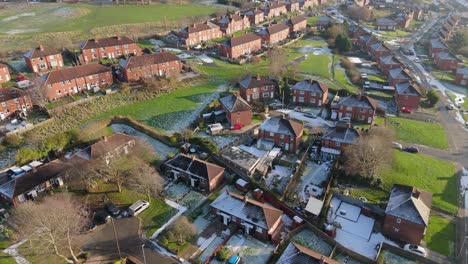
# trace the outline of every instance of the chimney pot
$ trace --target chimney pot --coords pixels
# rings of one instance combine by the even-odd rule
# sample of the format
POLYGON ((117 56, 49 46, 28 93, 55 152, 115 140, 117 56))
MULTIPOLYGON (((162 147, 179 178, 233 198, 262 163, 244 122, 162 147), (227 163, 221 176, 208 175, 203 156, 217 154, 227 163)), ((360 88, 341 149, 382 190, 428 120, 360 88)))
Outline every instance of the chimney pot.
POLYGON ((97 37, 96 39, 95 37, 94 42, 97 43, 99 42, 97 37))
POLYGON ((119 35, 116 36, 117 40, 121 40, 121 36, 119 35))
POLYGON ((420 191, 416 189, 415 189, 413 193, 413 197, 417 199, 419 199, 420 193, 420 191))
POLYGON ((260 74, 257 74, 256 77, 257 80, 261 80, 261 78, 260 74))
POLYGON ((104 142, 107 142, 108 140, 107 136, 104 136, 103 138, 104 142))
POLYGON ((41 44, 40 46, 39 44, 39 48, 42 52, 44 50, 44 46, 41 44))

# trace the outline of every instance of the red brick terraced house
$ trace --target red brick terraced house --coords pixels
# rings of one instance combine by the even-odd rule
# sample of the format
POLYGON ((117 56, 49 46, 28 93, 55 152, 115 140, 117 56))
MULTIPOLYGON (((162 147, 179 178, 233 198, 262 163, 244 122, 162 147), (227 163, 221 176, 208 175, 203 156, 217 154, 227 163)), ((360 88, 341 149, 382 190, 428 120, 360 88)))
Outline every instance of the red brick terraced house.
POLYGON ((334 118, 334 113, 332 113, 332 119, 341 119, 345 117, 350 117, 352 121, 363 123, 372 124, 373 122, 377 107, 377 102, 373 99, 365 95, 355 94, 347 97, 341 98, 337 105, 337 116, 334 118))
POLYGON ((79 59, 82 64, 86 64, 93 61, 98 61, 104 59, 117 59, 123 56, 127 57, 131 55, 137 56, 142 54, 141 48, 131 39, 125 36, 113 36, 115 37, 100 38, 90 39, 80 44, 81 54, 79 59))
POLYGON ((233 224, 237 225, 239 229, 243 231, 245 235, 250 235, 264 241, 270 241, 274 243, 279 243, 281 239, 281 233, 284 229, 284 225, 282 221, 282 211, 264 203, 252 199, 234 192, 228 191, 222 193, 218 198, 210 204, 211 210, 222 223, 226 226, 233 224))
POLYGON ((397 107, 400 109, 404 107, 412 109, 417 109, 419 108, 420 100, 422 95, 420 91, 420 88, 415 85, 417 84, 413 84, 409 82, 404 82, 406 83, 399 83, 395 85, 395 99, 397 107))
POLYGON ((240 95, 249 103, 257 103, 262 101, 269 100, 274 98, 275 92, 276 83, 272 80, 268 78, 259 76, 250 76, 240 81, 239 84, 240 95))
POLYGON ((389 86, 394 86, 398 83, 400 83, 409 82, 411 79, 410 75, 404 70, 401 68, 397 68, 389 70, 388 78, 389 86))
POLYGON ((338 121, 335 127, 329 127, 323 134, 321 138, 321 152, 322 160, 333 160, 337 158, 345 151, 346 147, 354 144, 360 136, 359 131, 351 126, 350 122, 338 121))
POLYGON ((175 179, 173 180, 181 179, 194 189, 201 192, 209 193, 219 186, 224 177, 224 168, 212 163, 198 159, 198 158, 189 156, 184 154, 178 154, 173 158, 165 162, 163 166, 166 176, 175 179))
POLYGON ((8 82, 12 79, 11 78, 8 67, 7 65, 3 64, 0 63, 0 84, 8 82))
POLYGON ((258 24, 263 23, 265 19, 264 16, 264 12, 260 10, 257 8, 250 10, 245 13, 246 16, 248 17, 251 24, 258 24))
POLYGON ((300 5, 298 1, 296 0, 287 0, 285 1, 286 5, 286 10, 289 12, 295 12, 300 10, 300 5))
POLYGON ((203 23, 193 24, 183 29, 179 32, 179 36, 187 47, 200 44, 214 39, 221 38, 223 34, 219 26, 215 24, 210 21, 207 21, 203 23))
POLYGON ((429 224, 430 212, 432 204, 432 194, 428 192, 418 189, 415 187, 395 184, 392 188, 387 206, 385 211, 385 215, 383 227, 383 233, 387 235, 390 238, 407 243, 419 245, 426 233, 427 228, 429 224))
POLYGON ((250 125, 252 122, 252 108, 240 95, 236 94, 231 94, 226 96, 219 99, 221 105, 223 110, 225 111, 226 117, 229 123, 229 126, 231 129, 236 128, 238 129, 250 125))
POLYGON ((328 87, 324 84, 315 80, 307 80, 301 81, 297 83, 291 87, 293 98, 292 102, 299 105, 306 105, 322 107, 325 104, 328 96, 328 87))
POLYGON ((169 77, 176 76, 183 70, 183 65, 181 61, 178 57, 173 54, 169 52, 160 52, 160 53, 138 56, 133 56, 121 61, 120 65, 123 75, 123 79, 128 82, 134 82, 143 79, 157 77, 169 77))
POLYGON ((262 48, 262 39, 258 36, 253 33, 248 33, 237 37, 233 37, 221 44, 220 48, 220 52, 222 56, 232 59, 236 59, 240 57, 245 55, 250 54, 259 50, 262 48))
POLYGON ((264 44, 265 43, 274 44, 287 39, 289 35, 289 27, 283 23, 279 23, 268 27, 257 33, 262 39, 264 44))
POLYGON ((302 15, 298 15, 300 16, 291 17, 291 18, 287 20, 287 25, 289 25, 289 29, 290 33, 297 32, 302 32, 306 30, 307 24, 307 18, 302 15))
POLYGON ((32 109, 33 104, 29 95, 24 91, 20 89, 11 87, 0 87, 0 120, 4 120, 4 119, 9 117, 14 114, 18 111, 24 114, 26 114, 28 110, 32 109))
POLYGON ((280 16, 287 13, 286 4, 278 1, 277 1, 268 5, 261 8, 260 8, 264 13, 264 14, 267 19, 271 19, 275 17, 280 16))
POLYGON ((262 123, 258 129, 258 139, 272 141, 274 145, 281 148, 285 151, 291 153, 295 153, 299 148, 301 142, 301 138, 303 134, 304 127, 301 123, 291 120, 287 119, 282 116, 278 117, 274 117, 266 120, 262 123))
POLYGON ((446 52, 441 52, 437 53, 434 57, 434 63, 438 69, 443 70, 451 71, 455 71, 459 66, 463 64, 463 62, 459 59, 454 56, 450 53, 445 51, 446 52))
POLYGON ((244 15, 237 14, 233 14, 231 15, 222 17, 215 21, 215 23, 219 26, 221 31, 226 35, 230 35, 235 33, 236 32, 246 30, 250 28, 250 21, 248 16, 244 15))
POLYGON ((401 66, 401 65, 394 57, 390 55, 391 56, 383 56, 379 58, 377 63, 380 70, 386 75, 388 75, 390 70, 393 69, 400 68, 401 66))
POLYGON ((457 69, 455 79, 455 83, 459 84, 460 85, 468 85, 468 67, 463 67, 465 68, 461 68, 457 69))
POLYGON ((100 64, 88 64, 74 67, 57 70, 48 73, 41 77, 42 83, 46 98, 50 101, 56 100, 71 94, 75 94, 80 93, 86 90, 90 90, 109 86, 113 84, 112 70, 100 64))
POLYGON ((377 42, 379 43, 372 44, 370 47, 370 51, 371 55, 374 60, 378 60, 379 58, 383 56, 388 56, 392 54, 391 50, 386 47, 382 42, 377 42))
POLYGON ((437 38, 433 38, 430 40, 429 53, 432 58, 438 53, 443 52, 447 52, 449 49, 447 45, 438 37, 437 38))
POLYGON ((46 72, 50 70, 60 68, 64 66, 62 56, 60 52, 55 49, 43 46, 44 45, 39 45, 39 47, 34 48, 27 52, 24 56, 25 61, 26 65, 30 71, 35 73, 46 72))

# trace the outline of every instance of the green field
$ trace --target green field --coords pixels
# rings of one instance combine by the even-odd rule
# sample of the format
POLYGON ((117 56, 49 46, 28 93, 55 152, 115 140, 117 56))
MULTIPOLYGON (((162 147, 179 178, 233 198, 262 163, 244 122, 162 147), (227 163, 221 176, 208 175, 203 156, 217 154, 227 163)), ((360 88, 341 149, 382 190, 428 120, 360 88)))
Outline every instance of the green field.
POLYGON ((150 22, 178 20, 193 16, 208 15, 216 12, 217 8, 212 6, 192 5, 176 5, 164 4, 116 6, 112 5, 65 4, 35 4, 30 6, 20 5, 7 9, 0 10, 0 33, 7 34, 36 33, 74 31, 86 32, 94 28, 113 25, 130 24, 150 22))
POLYGON ((424 238, 427 244, 427 247, 432 250, 447 256, 451 257, 455 257, 455 242, 456 236, 455 231, 457 226, 448 219, 438 216, 431 216, 429 222, 429 226, 426 234, 424 238))
POLYGON ((404 118, 392 117, 388 117, 387 124, 394 128, 396 133, 397 139, 409 143, 418 144, 443 149, 449 148, 447 135, 445 129, 438 123, 432 123, 414 120, 404 118))
POLYGON ((349 92, 354 93, 358 92, 357 91, 357 88, 349 82, 346 76, 345 70, 335 69, 335 80, 339 82, 345 86, 349 92))
POLYGON ((457 183, 456 170, 455 165, 447 161, 440 160, 427 156, 419 154, 412 154, 398 151, 394 151, 394 160, 391 167, 379 173, 379 176, 382 180, 383 188, 389 191, 393 184, 402 184, 417 187, 433 193, 433 206, 438 207, 454 214, 457 212, 457 183))

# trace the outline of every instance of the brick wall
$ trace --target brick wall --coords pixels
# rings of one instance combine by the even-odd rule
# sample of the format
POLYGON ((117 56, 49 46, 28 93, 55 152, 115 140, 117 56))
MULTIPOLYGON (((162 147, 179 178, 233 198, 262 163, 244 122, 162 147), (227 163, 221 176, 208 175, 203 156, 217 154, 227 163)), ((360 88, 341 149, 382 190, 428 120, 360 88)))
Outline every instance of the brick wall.
POLYGON ((91 49, 81 49, 80 61, 85 64, 86 64, 92 61, 96 61, 104 59, 116 59, 122 56, 137 55, 137 56, 142 54, 141 50, 136 43, 121 45, 115 46, 103 47, 91 49))
POLYGON ((240 87, 240 94, 243 99, 244 99, 248 102, 256 103, 264 100, 268 100, 274 98, 275 90, 275 86, 273 85, 267 85, 265 86, 260 86, 260 87, 245 89, 247 88, 240 87))
POLYGON ((396 217, 390 215, 386 215, 384 219, 383 232, 385 234, 391 238, 408 243, 413 244, 419 244, 425 234, 426 228, 422 225, 407 221, 404 219, 400 219, 396 217))
POLYGON ((309 91, 293 90, 293 102, 296 104, 303 105, 318 106, 322 106, 325 104, 328 94, 328 90, 324 93, 320 92, 321 93, 313 93, 309 91), (303 92, 303 94, 300 93, 303 92))
POLYGON ((9 81, 10 81, 11 78, 10 75, 8 67, 1 67, 0 65, 0 85, 1 83, 5 83, 9 81))
POLYGON ((28 68, 31 72, 46 72, 50 70, 59 68, 63 67, 63 59, 61 54, 53 54, 55 55, 51 55, 39 58, 26 58, 25 56, 25 61, 28 68))

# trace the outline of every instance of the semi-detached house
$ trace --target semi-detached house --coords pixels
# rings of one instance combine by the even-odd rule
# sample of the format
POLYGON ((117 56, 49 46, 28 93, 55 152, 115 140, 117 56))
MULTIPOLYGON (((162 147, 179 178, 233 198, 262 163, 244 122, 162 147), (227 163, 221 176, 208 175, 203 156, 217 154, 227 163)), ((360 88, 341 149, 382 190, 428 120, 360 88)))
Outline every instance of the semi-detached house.
POLYGON ((184 44, 188 47, 206 42, 214 39, 221 38, 223 34, 219 26, 215 24, 210 21, 207 21, 203 23, 193 24, 189 26, 184 28, 179 32, 179 36, 184 44))
POLYGON ((328 94, 328 87, 324 84, 315 80, 309 80, 301 81, 297 83, 291 88, 293 96, 293 103, 301 105, 319 106, 323 106, 326 102, 328 94))
POLYGON ((250 27, 250 21, 248 16, 237 14, 233 14, 231 15, 222 17, 216 20, 215 23, 219 26, 221 31, 226 35, 230 35, 235 33, 236 32, 246 30, 250 27))
POLYGON ((360 136, 359 131, 351 126, 350 122, 344 121, 338 121, 335 127, 329 127, 323 134, 321 138, 321 149, 322 160, 333 160, 340 156, 345 150, 347 146, 354 144, 360 136))
POLYGON ((226 96, 219 99, 221 105, 226 115, 226 117, 229 123, 229 127, 239 129, 246 126, 250 125, 252 122, 252 108, 242 97, 237 94, 231 94, 226 96))
POLYGON ((337 119, 339 120, 343 118, 348 117, 353 121, 363 123, 372 124, 374 119, 375 114, 377 109, 377 102, 373 99, 365 95, 355 94, 340 99, 336 106, 332 106, 332 108, 336 108, 332 114, 332 119, 337 119))
POLYGON ((169 77, 176 76, 183 70, 183 65, 180 59, 172 53, 166 52, 161 51, 160 53, 138 56, 133 56, 121 61, 120 66, 123 75, 123 79, 128 82, 132 82, 137 81, 141 79, 156 77, 169 77))
POLYGON ((239 86, 240 94, 247 102, 258 103, 256 102, 272 99, 274 98, 275 92, 276 83, 271 79, 267 77, 263 77, 259 75, 254 76, 249 76, 239 82, 239 86))
POLYGON ((455 83, 459 84, 460 85, 468 85, 468 67, 463 67, 465 68, 461 68, 457 69, 455 79, 455 83))
POLYGON ((30 71, 35 73, 46 72, 50 70, 60 68, 64 66, 62 56, 60 52, 53 48, 42 46, 44 45, 39 45, 39 47, 34 48, 28 51, 24 56, 25 61, 26 65, 30 71))
POLYGON ((290 29, 290 33, 297 32, 301 32, 306 30, 307 24, 307 19, 305 16, 301 15, 297 16, 294 16, 287 20, 287 25, 289 25, 290 29))
POLYGON ((377 64, 380 70, 386 75, 388 75, 390 70, 393 69, 400 68, 401 64, 392 56, 391 55, 387 56, 382 56, 378 59, 377 64))
POLYGON ((264 12, 257 8, 253 9, 252 9, 246 12, 245 13, 245 14, 248 18, 251 24, 259 24, 263 22, 264 22, 264 12))
POLYGON ((279 24, 272 25, 268 27, 263 29, 259 32, 257 34, 262 38, 263 42, 263 43, 274 44, 287 39, 289 35, 289 27, 286 25, 282 23, 277 23, 279 24))
POLYGON ((291 153, 295 153, 299 148, 304 128, 303 124, 292 120, 287 119, 283 116, 267 119, 262 123, 258 129, 258 139, 260 140, 273 142, 273 146, 274 145, 281 148, 285 151, 291 153))
POLYGON ((250 54, 259 50, 262 48, 262 39, 258 36, 252 33, 248 33, 237 37, 233 37, 226 41, 227 42, 222 43, 220 47, 221 55, 232 59, 236 59, 242 56, 250 54))
POLYGON ((30 96, 23 90, 17 88, 11 87, 0 87, 0 120, 3 120, 18 112, 25 114, 28 110, 32 109, 33 105, 30 96))
POLYGON ((82 64, 86 64, 93 61, 98 61, 104 59, 115 59, 119 58, 123 56, 127 57, 131 55, 135 55, 137 56, 142 54, 141 48, 131 39, 125 36, 113 36, 115 37, 100 38, 90 39, 80 44, 81 53, 79 59, 82 64))
POLYGON ((277 1, 268 5, 261 8, 261 9, 264 13, 264 14, 267 19, 271 19, 275 17, 280 16, 287 13, 286 4, 282 2, 277 1))
POLYGON ((397 107, 400 109, 404 107, 412 109, 417 109, 419 108, 420 100, 422 95, 420 91, 420 88, 416 86, 417 85, 409 82, 405 82, 403 83, 399 83, 395 85, 395 99, 397 107))

